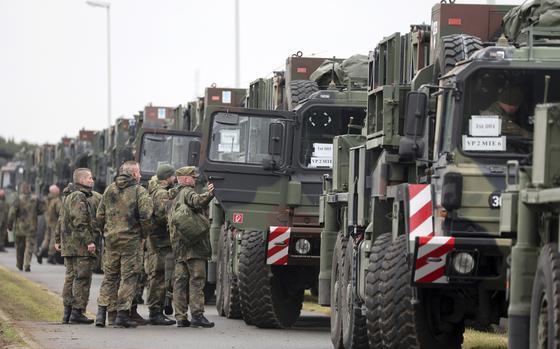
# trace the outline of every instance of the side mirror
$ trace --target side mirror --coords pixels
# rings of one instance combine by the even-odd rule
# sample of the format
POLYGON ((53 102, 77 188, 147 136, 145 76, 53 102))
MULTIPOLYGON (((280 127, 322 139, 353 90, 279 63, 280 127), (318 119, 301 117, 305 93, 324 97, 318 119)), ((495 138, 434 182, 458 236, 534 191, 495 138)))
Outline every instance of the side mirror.
POLYGON ((424 128, 424 121, 426 118, 426 113, 428 98, 426 94, 420 92, 412 91, 407 94, 407 102, 406 104, 404 132, 405 136, 422 136, 424 128))
POLYGON ((269 134, 268 153, 274 156, 281 155, 282 151, 283 140, 284 128, 283 124, 276 122, 269 125, 269 134))
POLYGON ((405 114, 404 129, 404 134, 399 143, 399 156, 404 159, 415 159, 419 156, 424 153, 424 144, 423 140, 418 138, 423 136, 424 132, 424 125, 427 118, 427 110, 428 98, 426 94, 420 92, 412 91, 407 94, 407 98, 405 114))
POLYGON ((188 151, 188 156, 187 165, 190 166, 198 166, 199 163, 200 151, 201 146, 200 141, 196 140, 192 140, 189 142, 188 151))
POLYGON ((460 208, 462 200, 463 180, 462 175, 459 173, 450 172, 445 174, 443 178, 441 200, 442 200, 441 205, 448 211, 460 208))

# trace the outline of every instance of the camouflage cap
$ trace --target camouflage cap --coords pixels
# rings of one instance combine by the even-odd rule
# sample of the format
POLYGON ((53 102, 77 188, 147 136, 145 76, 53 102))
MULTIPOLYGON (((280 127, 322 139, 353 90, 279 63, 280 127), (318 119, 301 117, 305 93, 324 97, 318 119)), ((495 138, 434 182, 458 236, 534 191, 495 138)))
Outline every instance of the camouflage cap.
POLYGON ((499 101, 506 104, 510 105, 514 105, 519 106, 523 101, 524 95, 522 90, 519 86, 515 85, 511 85, 503 88, 499 95, 499 101))
POLYGON ((175 172, 175 171, 174 167, 168 164, 162 164, 158 166, 156 173, 158 180, 164 180, 174 176, 175 172))
POLYGON ((176 176, 187 176, 198 177, 200 174, 198 168, 194 166, 184 166, 186 167, 179 168, 175 173, 176 176))

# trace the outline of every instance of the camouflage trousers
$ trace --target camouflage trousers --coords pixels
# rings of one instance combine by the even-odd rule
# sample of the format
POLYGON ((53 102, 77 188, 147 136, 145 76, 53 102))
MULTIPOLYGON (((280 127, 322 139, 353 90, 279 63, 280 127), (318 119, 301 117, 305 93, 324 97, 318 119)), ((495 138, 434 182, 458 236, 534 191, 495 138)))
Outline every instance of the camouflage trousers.
POLYGON ((141 268, 140 249, 140 245, 137 250, 123 249, 105 249, 103 265, 104 277, 100 289, 100 293, 97 302, 99 306, 107 306, 113 312, 112 306, 116 305, 116 311, 127 311, 131 308, 137 287, 138 277, 141 268))
POLYGON ((175 279, 173 293, 173 302, 175 309, 175 316, 177 320, 187 320, 188 307, 190 303, 192 315, 199 315, 204 313, 204 289, 206 278, 206 261, 203 259, 195 259, 177 258, 175 265, 175 279))
POLYGON ((134 301, 133 300, 133 305, 137 305, 136 303, 136 299, 141 297, 143 296, 144 288, 146 287, 147 283, 147 252, 142 250, 141 250, 139 254, 140 261, 140 265, 137 284, 134 301))
POLYGON ((166 258, 171 251, 171 247, 165 247, 161 248, 151 248, 146 257, 147 284, 148 288, 147 307, 154 312, 159 312, 163 309, 163 305, 166 293, 166 258))
POLYGON ((166 298, 171 301, 168 303, 172 305, 173 291, 174 277, 175 261, 175 257, 172 249, 167 255, 165 261, 165 280, 166 298))
POLYGON ((62 294, 64 307, 71 306, 76 309, 85 310, 89 299, 93 268, 95 264, 95 257, 64 257, 64 261, 66 269, 64 284, 62 294))
POLYGON ((48 256, 53 256, 56 252, 56 251, 54 247, 55 243, 54 234, 54 229, 50 227, 48 227, 45 231, 45 235, 42 242, 39 253, 41 253, 44 251, 48 251, 48 256))
POLYGON ((20 269, 30 267, 31 260, 35 249, 36 244, 36 240, 35 236, 16 236, 15 240, 16 254, 16 266, 20 269))

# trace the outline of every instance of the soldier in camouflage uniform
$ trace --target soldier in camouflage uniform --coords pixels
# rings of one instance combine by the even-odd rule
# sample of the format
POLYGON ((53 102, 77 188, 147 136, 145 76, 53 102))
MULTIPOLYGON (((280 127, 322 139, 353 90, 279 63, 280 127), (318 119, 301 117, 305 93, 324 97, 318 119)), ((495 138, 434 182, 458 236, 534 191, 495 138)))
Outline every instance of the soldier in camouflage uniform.
POLYGON ((171 197, 170 191, 175 183, 175 170, 171 165, 165 164, 158 167, 156 175, 149 181, 148 190, 152 199, 154 208, 153 217, 154 226, 147 239, 147 245, 148 253, 147 257, 148 289, 148 294, 147 303, 150 313, 149 320, 152 325, 169 325, 176 324, 174 320, 169 319, 163 315, 163 308, 166 290, 165 275, 165 269, 166 257, 172 253, 171 245, 167 223, 167 213, 171 197))
MULTIPOLYGON (((207 320, 204 314, 204 289, 206 278, 206 261, 211 258, 211 248, 209 234, 209 225, 204 228, 203 237, 193 242, 189 241, 184 232, 178 230, 170 223, 170 231, 173 250, 176 258, 174 292, 173 299, 178 327, 213 327, 214 323, 207 320), (192 319, 189 323, 187 314, 190 303, 192 319)), ((194 215, 204 215, 204 211, 213 197, 213 185, 209 182, 207 193, 197 194, 194 189, 199 173, 197 167, 187 166, 177 170, 176 174, 179 185, 179 192, 172 204, 170 215, 178 206, 184 204, 191 211, 190 218, 194 215)))
POLYGON ((134 327, 138 324, 131 320, 129 316, 137 284, 140 267, 140 254, 142 241, 147 234, 151 230, 152 202, 146 189, 139 185, 140 177, 140 171, 137 163, 133 161, 127 161, 121 167, 115 180, 105 191, 97 212, 98 225, 102 226, 105 238, 104 275, 98 300, 98 313, 96 319, 96 326, 104 326, 107 308, 116 296, 117 302, 117 316, 114 323, 115 327, 134 327))
POLYGON ((30 272, 30 264, 36 243, 37 223, 38 216, 42 214, 45 210, 45 202, 31 192, 31 186, 27 183, 22 183, 21 192, 15 199, 10 208, 8 220, 8 228, 15 231, 16 259, 16 266, 21 271, 24 266, 26 272, 30 272))
POLYGON ((55 259, 55 243, 54 232, 56 228, 62 204, 62 200, 60 198, 60 188, 54 184, 49 187, 49 191, 46 214, 46 223, 47 227, 44 238, 42 242, 40 250, 37 256, 38 262, 42 264, 42 258, 44 255, 48 255, 48 262, 51 264, 56 264, 55 259))
POLYGON ((9 208, 5 196, 5 191, 2 189, 0 189, 0 252, 7 252, 4 245, 5 245, 7 230, 6 232, 7 226, 8 214, 9 208))
POLYGON ((86 317, 83 313, 88 303, 93 269, 95 262, 96 244, 98 231, 95 225, 95 217, 96 205, 99 201, 99 194, 92 191, 94 183, 90 169, 85 168, 79 168, 74 171, 73 178, 74 183, 70 183, 64 191, 65 197, 60 214, 60 222, 54 236, 56 249, 60 250, 65 262, 66 270, 64 285, 62 294, 64 307, 63 323, 84 324, 90 324, 94 321, 86 317))
POLYGON ((501 130, 503 135, 510 136, 516 136, 524 138, 532 138, 531 132, 522 126, 520 122, 519 107, 524 101, 524 95, 522 90, 519 86, 513 85, 506 85, 499 94, 497 101, 492 104, 485 110, 481 112, 481 115, 496 115, 500 117, 502 123, 501 130))

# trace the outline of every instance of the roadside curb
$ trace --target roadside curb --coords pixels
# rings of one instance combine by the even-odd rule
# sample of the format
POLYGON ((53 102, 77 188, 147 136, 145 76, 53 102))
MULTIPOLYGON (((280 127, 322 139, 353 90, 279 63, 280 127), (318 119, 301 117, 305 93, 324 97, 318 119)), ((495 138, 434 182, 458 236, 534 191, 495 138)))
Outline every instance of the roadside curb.
POLYGON ((1 320, 11 325, 13 329, 17 332, 18 336, 23 340, 24 344, 23 346, 9 346, 9 348, 13 347, 14 348, 24 348, 37 349, 41 348, 37 342, 33 339, 31 335, 28 335, 25 331, 17 322, 13 320, 4 313, 0 308, 0 320, 1 320))

